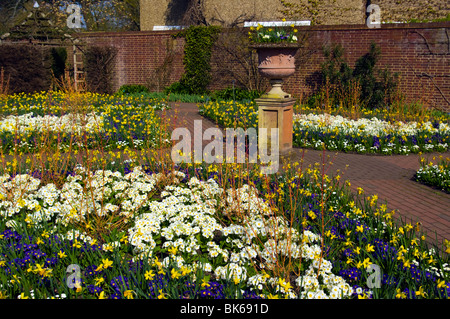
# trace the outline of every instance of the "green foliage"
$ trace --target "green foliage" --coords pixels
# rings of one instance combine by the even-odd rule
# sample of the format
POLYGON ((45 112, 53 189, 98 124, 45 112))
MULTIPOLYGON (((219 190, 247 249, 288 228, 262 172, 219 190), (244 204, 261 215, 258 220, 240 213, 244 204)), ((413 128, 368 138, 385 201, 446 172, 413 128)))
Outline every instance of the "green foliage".
POLYGON ((214 26, 190 26, 190 27, 176 34, 175 37, 184 37, 186 42, 184 52, 184 56, 183 60, 185 72, 179 82, 173 84, 165 90, 168 93, 195 94, 201 95, 207 92, 207 87, 211 79, 210 70, 210 62, 213 44, 214 44, 220 31, 220 27, 214 26))
POLYGON ((407 21, 409 23, 425 23, 442 22, 446 22, 450 21, 450 14, 447 14, 445 17, 441 18, 434 19, 430 20, 426 19, 421 19, 413 18, 407 21))
POLYGON ((56 48, 52 48, 51 50, 52 64, 52 69, 54 77, 58 79, 64 76, 65 68, 66 68, 67 52, 66 48, 62 47, 58 47, 56 48))
POLYGON ((261 96, 262 92, 261 92, 257 90, 249 90, 242 88, 234 88, 230 87, 225 89, 214 91, 211 97, 214 100, 223 100, 246 101, 251 101, 261 96))
MULTIPOLYGON (((350 86, 357 83, 360 90, 358 98, 365 105, 371 109, 386 107, 390 105, 394 100, 398 83, 398 73, 391 73, 388 68, 383 69, 379 69, 376 65, 379 60, 381 53, 380 49, 375 43, 371 43, 369 52, 359 58, 356 62, 353 71, 343 57, 344 53, 344 48, 340 45, 324 48, 324 55, 326 60, 321 66, 322 85, 330 85, 334 90, 330 92, 331 98, 339 100, 337 95, 342 95, 343 92, 351 92, 350 86)), ((313 102, 317 100, 317 96, 309 100, 313 102)))
POLYGON ((122 85, 119 89, 117 93, 120 95, 130 94, 143 93, 148 93, 149 91, 149 90, 146 86, 138 84, 131 84, 127 85, 122 85))

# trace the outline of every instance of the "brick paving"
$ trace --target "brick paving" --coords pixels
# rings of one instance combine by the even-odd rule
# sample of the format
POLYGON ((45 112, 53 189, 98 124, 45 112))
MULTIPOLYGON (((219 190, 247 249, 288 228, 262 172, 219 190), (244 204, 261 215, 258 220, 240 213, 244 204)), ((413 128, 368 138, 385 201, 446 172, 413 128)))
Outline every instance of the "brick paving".
MULTIPOLYGON (((444 239, 450 239, 450 194, 432 188, 413 181, 414 174, 420 167, 420 156, 415 154, 386 156, 353 154, 339 152, 325 151, 326 163, 332 162, 331 166, 327 164, 328 170, 327 174, 332 175, 339 169, 342 180, 350 180, 351 188, 355 193, 359 186, 363 189, 366 196, 377 194, 379 199, 378 203, 387 202, 388 211, 395 210, 397 217, 412 223, 421 222, 423 230, 427 232, 429 240, 436 240, 439 244, 444 239)), ((194 135, 194 120, 202 120, 202 131, 210 127, 218 127, 215 123, 201 116, 196 105, 192 103, 172 103, 173 109, 167 112, 167 116, 172 119, 176 118, 173 127, 186 127, 194 135)), ((292 152, 281 158, 294 162, 302 160, 304 167, 317 162, 322 163, 323 151, 294 148, 292 152)), ((437 155, 450 156, 450 152, 435 154, 425 154, 430 157, 437 155)), ((209 142, 204 140, 203 145, 209 142)))

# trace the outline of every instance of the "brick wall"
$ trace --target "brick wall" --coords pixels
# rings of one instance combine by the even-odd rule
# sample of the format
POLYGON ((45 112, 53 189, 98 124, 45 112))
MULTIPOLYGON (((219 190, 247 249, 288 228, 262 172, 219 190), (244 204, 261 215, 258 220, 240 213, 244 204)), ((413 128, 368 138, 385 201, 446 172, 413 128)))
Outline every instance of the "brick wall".
MULTIPOLYGON (((325 45, 341 43, 345 50, 345 57, 351 66, 361 56, 368 52, 371 42, 377 43, 381 49, 380 67, 387 67, 393 72, 399 72, 401 77, 400 86, 408 100, 422 99, 431 106, 450 111, 450 86, 449 82, 450 34, 448 22, 423 24, 385 24, 380 28, 371 29, 364 25, 316 26, 299 28, 308 36, 307 53, 294 76, 285 81, 284 89, 296 96, 311 93, 314 89, 314 84, 320 65, 324 60, 321 48, 325 45)), ((173 31, 143 31, 139 32, 107 33, 90 33, 81 35, 86 45, 109 45, 118 48, 119 53, 116 63, 116 73, 114 86, 117 90, 122 84, 145 84, 155 90, 159 90, 173 82, 179 80, 183 72, 183 39, 172 39, 173 31)), ((211 89, 219 89, 231 85, 231 79, 222 79, 211 84, 211 89)), ((224 62, 213 58, 212 70, 227 66, 224 62)))
POLYGON ((121 85, 128 84, 143 84, 151 88, 156 91, 160 91, 166 86, 180 79, 184 70, 182 61, 183 57, 184 40, 181 38, 175 39, 170 36, 175 32, 151 32, 120 32, 86 33, 81 35, 81 40, 84 45, 112 46, 118 49, 113 87, 116 91, 121 85))

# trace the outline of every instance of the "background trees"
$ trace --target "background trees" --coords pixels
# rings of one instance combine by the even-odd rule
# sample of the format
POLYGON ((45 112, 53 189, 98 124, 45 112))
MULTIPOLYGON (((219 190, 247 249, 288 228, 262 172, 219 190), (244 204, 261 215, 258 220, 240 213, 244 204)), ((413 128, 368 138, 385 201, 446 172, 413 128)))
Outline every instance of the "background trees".
POLYGON ((140 21, 139 20, 140 7, 139 0, 113 0, 105 1, 83 0, 72 1, 66 0, 47 0, 43 1, 17 0, 2 0, 0 3, 0 33, 2 34, 7 32, 24 17, 23 16, 28 14, 36 4, 51 11, 52 20, 60 27, 65 26, 68 15, 66 9, 69 4, 77 4, 81 7, 82 21, 82 29, 89 31, 126 31, 139 30, 140 21))

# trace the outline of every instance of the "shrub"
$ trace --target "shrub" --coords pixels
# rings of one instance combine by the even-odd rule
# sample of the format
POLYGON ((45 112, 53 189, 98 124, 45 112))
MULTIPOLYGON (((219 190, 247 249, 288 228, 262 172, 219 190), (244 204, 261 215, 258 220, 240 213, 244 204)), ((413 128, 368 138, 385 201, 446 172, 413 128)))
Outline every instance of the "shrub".
POLYGON ((46 90, 50 88, 51 80, 51 62, 49 53, 47 49, 42 48, 30 45, 11 45, 0 45, 0 67, 4 69, 4 74, 5 78, 9 79, 9 83, 10 93, 18 93, 22 92, 29 93, 46 90))
POLYGON ((123 85, 119 88, 118 93, 120 95, 129 94, 144 93, 148 93, 150 92, 148 88, 143 85, 137 84, 133 84, 129 85, 123 85))
POLYGON ((53 74, 56 79, 59 79, 64 76, 65 71, 66 67, 67 56, 67 52, 66 48, 62 47, 51 48, 50 52, 52 60, 52 70, 53 74))
POLYGON ((89 90, 96 93, 112 93, 112 83, 114 68, 114 61, 117 53, 116 49, 112 47, 89 46, 84 53, 84 65, 87 85, 89 90))
POLYGON ((361 57, 356 61, 354 69, 351 69, 343 57, 344 49, 340 44, 333 47, 324 47, 325 62, 321 66, 322 90, 318 93, 310 98, 309 104, 317 103, 324 94, 323 90, 326 90, 327 98, 334 101, 337 104, 342 103, 342 100, 348 98, 348 95, 353 93, 353 88, 356 82, 359 91, 357 97, 360 103, 371 109, 386 107, 392 103, 396 97, 398 74, 390 72, 388 68, 383 69, 379 69, 376 65, 381 54, 380 48, 374 43, 372 43, 369 52, 361 57))
POLYGON ((261 96, 261 92, 257 90, 249 90, 241 88, 234 88, 230 87, 225 89, 215 91, 211 96, 212 99, 217 100, 225 100, 246 101, 251 101, 261 96))

